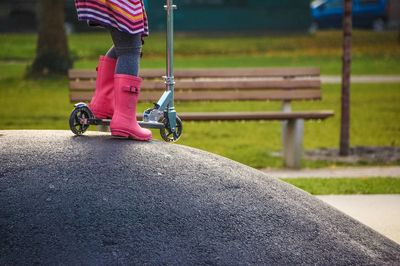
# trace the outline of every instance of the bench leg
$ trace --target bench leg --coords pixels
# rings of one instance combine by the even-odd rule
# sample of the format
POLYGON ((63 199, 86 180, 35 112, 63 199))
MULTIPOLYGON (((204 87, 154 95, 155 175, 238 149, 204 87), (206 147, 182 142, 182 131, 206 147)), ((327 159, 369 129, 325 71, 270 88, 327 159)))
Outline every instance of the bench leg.
POLYGON ((289 120, 282 123, 282 130, 283 148, 283 152, 284 166, 290 168, 301 168, 301 159, 303 151, 303 145, 304 119, 295 119, 293 120, 289 120))

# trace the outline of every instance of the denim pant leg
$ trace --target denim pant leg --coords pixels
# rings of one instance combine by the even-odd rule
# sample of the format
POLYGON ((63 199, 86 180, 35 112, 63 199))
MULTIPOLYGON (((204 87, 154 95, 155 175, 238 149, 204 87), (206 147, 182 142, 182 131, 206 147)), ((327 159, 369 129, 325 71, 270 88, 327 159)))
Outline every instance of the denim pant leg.
POLYGON ((115 29, 111 28, 110 31, 112 39, 114 44, 114 48, 110 50, 107 54, 112 55, 109 57, 114 57, 116 54, 117 60, 116 70, 115 73, 118 74, 125 74, 129 75, 138 76, 139 71, 140 57, 142 45, 141 34, 136 34, 134 35, 119 31, 115 29))
POLYGON ((114 45, 112 45, 110 49, 107 51, 106 56, 108 57, 116 60, 117 59, 117 55, 116 54, 114 45))

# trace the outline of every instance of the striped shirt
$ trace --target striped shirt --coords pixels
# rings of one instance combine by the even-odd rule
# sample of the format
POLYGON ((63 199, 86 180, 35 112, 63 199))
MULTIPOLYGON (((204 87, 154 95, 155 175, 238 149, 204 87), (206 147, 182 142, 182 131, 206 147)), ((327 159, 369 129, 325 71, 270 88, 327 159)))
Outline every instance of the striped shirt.
POLYGON ((86 20, 92 25, 101 25, 107 27, 111 26, 123 32, 134 34, 141 33, 144 37, 149 34, 147 17, 144 5, 142 0, 75 0, 75 4, 79 20, 86 20))

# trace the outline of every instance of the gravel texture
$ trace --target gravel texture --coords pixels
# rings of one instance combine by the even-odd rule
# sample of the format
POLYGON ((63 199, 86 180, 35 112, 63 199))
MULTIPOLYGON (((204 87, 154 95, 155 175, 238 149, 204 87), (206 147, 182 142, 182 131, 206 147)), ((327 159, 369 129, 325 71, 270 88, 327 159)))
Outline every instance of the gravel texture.
POLYGON ((364 163, 384 165, 387 164, 400 164, 400 147, 392 146, 374 147, 362 146, 350 147, 349 156, 339 156, 339 149, 328 149, 326 148, 322 149, 305 151, 305 155, 304 157, 308 160, 323 160, 332 162, 337 163, 345 163, 349 164, 364 163))
POLYGON ((227 265, 249 264, 266 265, 347 265, 351 264, 374 265, 398 265, 400 258, 400 246, 369 228, 306 193, 261 172, 216 155, 183 146, 156 141, 140 142, 115 139, 101 133, 91 133, 81 137, 74 137, 69 131, 0 131, 0 265, 104 265, 161 264, 184 265, 200 264, 227 265))

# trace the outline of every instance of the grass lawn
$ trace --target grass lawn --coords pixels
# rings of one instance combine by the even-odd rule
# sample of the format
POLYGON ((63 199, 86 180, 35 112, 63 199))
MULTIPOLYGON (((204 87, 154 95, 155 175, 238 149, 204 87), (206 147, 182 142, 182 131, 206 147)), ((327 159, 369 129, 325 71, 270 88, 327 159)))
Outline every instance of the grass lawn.
POLYGON ((333 178, 331 179, 315 178, 287 179, 281 179, 284 181, 293 185, 314 195, 346 194, 400 194, 400 178, 388 178, 380 177, 378 178, 333 178))
MULTIPOLYGON (((321 68, 322 74, 332 74, 339 75, 341 71, 342 31, 321 31, 311 35, 307 34, 243 36, 208 37, 204 36, 191 36, 176 34, 175 39, 175 67, 252 67, 275 66, 316 66, 321 68)), ((352 70, 353 74, 400 74, 400 57, 398 35, 397 31, 391 31, 378 33, 367 31, 353 31, 353 51, 352 70)), ((99 55, 105 53, 111 45, 111 40, 106 32, 95 33, 75 34, 69 36, 69 46, 77 68, 93 68, 99 55)), ((0 38, 0 61, 31 62, 35 54, 36 34, 2 34, 0 38)), ((164 35, 160 33, 154 33, 147 39, 144 48, 144 58, 142 62, 142 67, 163 67, 165 62, 165 42, 164 35)))
MULTIPOLYGON (((329 31, 311 35, 224 37, 199 37, 176 35, 176 67, 205 67, 316 66, 322 68, 322 74, 340 74, 341 32, 329 31)), ((0 129, 68 129, 68 116, 73 107, 68 99, 67 78, 55 77, 43 80, 27 80, 23 78, 26 66, 34 57, 36 36, 32 35, 6 34, 0 36, 0 129)), ((179 143, 213 152, 257 168, 282 166, 281 158, 274 157, 272 153, 281 149, 280 122, 232 122, 206 123, 185 123, 183 136, 179 143)), ((353 84, 351 94, 351 146, 400 146, 400 84, 353 84)), ((354 38, 353 74, 400 74, 400 46, 396 38, 396 32, 387 32, 379 33, 355 31, 354 38)), ((293 105, 294 110, 315 110, 326 109, 335 111, 335 117, 322 122, 305 122, 304 148, 309 149, 338 147, 340 118, 340 85, 323 85, 323 100, 318 102, 301 102, 293 105)), ((78 34, 69 36, 70 48, 75 59, 75 68, 94 68, 98 55, 104 53, 110 45, 110 38, 101 32, 92 34, 78 34)), ((271 102, 225 102, 221 103, 177 103, 177 111, 250 111, 279 110, 279 104, 271 102)), ((153 34, 146 42, 142 67, 164 67, 164 40, 162 34, 153 34)), ((329 162, 303 161, 305 167, 316 167, 329 166, 329 162)), ((140 104, 138 111, 148 108, 150 104, 140 104)), ((159 137, 158 132, 154 131, 154 136, 159 137)))

